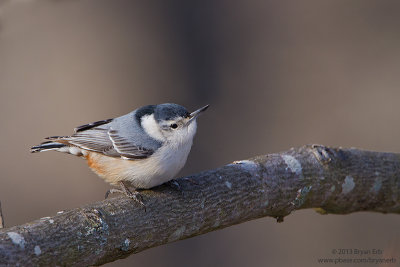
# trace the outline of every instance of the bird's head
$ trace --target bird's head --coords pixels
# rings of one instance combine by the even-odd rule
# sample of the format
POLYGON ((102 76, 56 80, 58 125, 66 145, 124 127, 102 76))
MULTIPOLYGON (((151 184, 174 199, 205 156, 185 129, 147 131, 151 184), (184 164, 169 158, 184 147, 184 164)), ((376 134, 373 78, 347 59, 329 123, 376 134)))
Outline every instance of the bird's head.
POLYGON ((165 103, 167 104, 162 104, 151 106, 151 110, 148 105, 149 112, 143 114, 140 119, 141 125, 145 132, 155 139, 162 142, 167 142, 181 144, 192 140, 197 130, 197 125, 196 121, 197 117, 209 107, 209 104, 191 113, 184 107, 173 103, 165 103))

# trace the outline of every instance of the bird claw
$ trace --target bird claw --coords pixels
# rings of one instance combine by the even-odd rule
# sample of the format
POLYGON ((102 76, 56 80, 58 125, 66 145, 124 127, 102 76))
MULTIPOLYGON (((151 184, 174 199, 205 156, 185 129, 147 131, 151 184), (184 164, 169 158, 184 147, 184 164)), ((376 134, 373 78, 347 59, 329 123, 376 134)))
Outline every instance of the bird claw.
POLYGON ((128 191, 129 192, 125 192, 125 195, 129 198, 135 201, 141 205, 145 210, 146 212, 146 207, 144 203, 143 202, 143 197, 140 193, 136 191, 132 192, 128 191))
POLYGON ((144 207, 144 208, 146 212, 146 207, 144 203, 143 202, 143 196, 137 191, 131 192, 126 185, 122 182, 120 182, 121 189, 117 189, 113 188, 108 190, 105 195, 105 199, 107 199, 109 195, 115 193, 119 193, 124 194, 124 195, 140 204, 140 205, 144 207))
POLYGON ((106 199, 108 198, 110 194, 117 193, 124 193, 124 191, 117 189, 113 188, 108 190, 107 191, 105 195, 105 199, 106 199))
POLYGON ((174 180, 171 180, 165 183, 167 184, 167 185, 176 189, 181 192, 182 192, 182 190, 181 186, 177 180, 176 179, 172 179, 174 180))

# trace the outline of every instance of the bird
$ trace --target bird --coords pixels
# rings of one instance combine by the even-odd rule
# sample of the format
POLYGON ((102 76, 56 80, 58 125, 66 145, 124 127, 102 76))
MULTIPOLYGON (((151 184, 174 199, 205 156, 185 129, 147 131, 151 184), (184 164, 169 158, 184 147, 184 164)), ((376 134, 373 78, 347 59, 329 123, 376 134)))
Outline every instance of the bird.
POLYGON ((32 153, 52 150, 67 153, 84 158, 91 170, 111 185, 120 187, 120 189, 112 188, 106 192, 105 199, 112 193, 122 193, 144 206, 143 199, 137 189, 149 189, 172 180, 185 164, 193 143, 193 139, 197 130, 197 124, 196 120, 209 106, 209 104, 190 113, 184 106, 172 103, 147 105, 132 111, 125 115, 111 119, 102 120, 76 127, 73 134, 69 136, 54 136, 46 137, 46 141, 30 149, 32 153))

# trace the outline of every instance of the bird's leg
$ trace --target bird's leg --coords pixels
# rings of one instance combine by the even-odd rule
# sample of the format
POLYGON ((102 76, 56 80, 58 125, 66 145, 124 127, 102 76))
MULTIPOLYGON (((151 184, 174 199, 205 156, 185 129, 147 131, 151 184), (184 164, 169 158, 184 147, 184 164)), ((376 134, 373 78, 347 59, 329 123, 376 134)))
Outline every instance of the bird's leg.
POLYGON ((107 191, 105 197, 106 199, 109 195, 110 194, 117 193, 121 193, 134 200, 144 207, 146 211, 146 208, 143 202, 143 198, 139 192, 135 189, 132 193, 122 180, 119 182, 121 189, 117 189, 113 188, 107 191))
POLYGON ((133 199, 138 202, 142 205, 144 206, 143 202, 143 198, 141 194, 135 188, 133 192, 130 191, 128 187, 127 187, 123 181, 120 181, 120 185, 122 190, 125 195, 132 199, 133 199))

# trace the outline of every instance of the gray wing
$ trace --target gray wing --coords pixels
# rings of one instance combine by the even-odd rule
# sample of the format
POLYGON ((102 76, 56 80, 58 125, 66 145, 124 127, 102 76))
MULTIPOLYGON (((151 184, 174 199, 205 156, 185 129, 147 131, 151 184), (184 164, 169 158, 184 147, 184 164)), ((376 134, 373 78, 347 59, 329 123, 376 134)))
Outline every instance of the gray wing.
POLYGON ((151 148, 145 145, 134 141, 143 139, 139 138, 133 138, 127 134, 117 130, 113 129, 113 123, 109 123, 113 120, 109 120, 101 121, 76 127, 75 132, 72 136, 59 137, 57 136, 46 138, 58 142, 68 144, 79 147, 83 149, 100 153, 112 157, 119 157, 130 160, 141 159, 147 158, 157 150, 157 146, 151 148))
POLYGON ((141 147, 132 143, 132 142, 128 141, 126 137, 121 136, 119 132, 110 128, 107 133, 113 145, 113 148, 123 157, 129 159, 141 159, 146 158, 153 154, 154 150, 152 149, 141 147))

